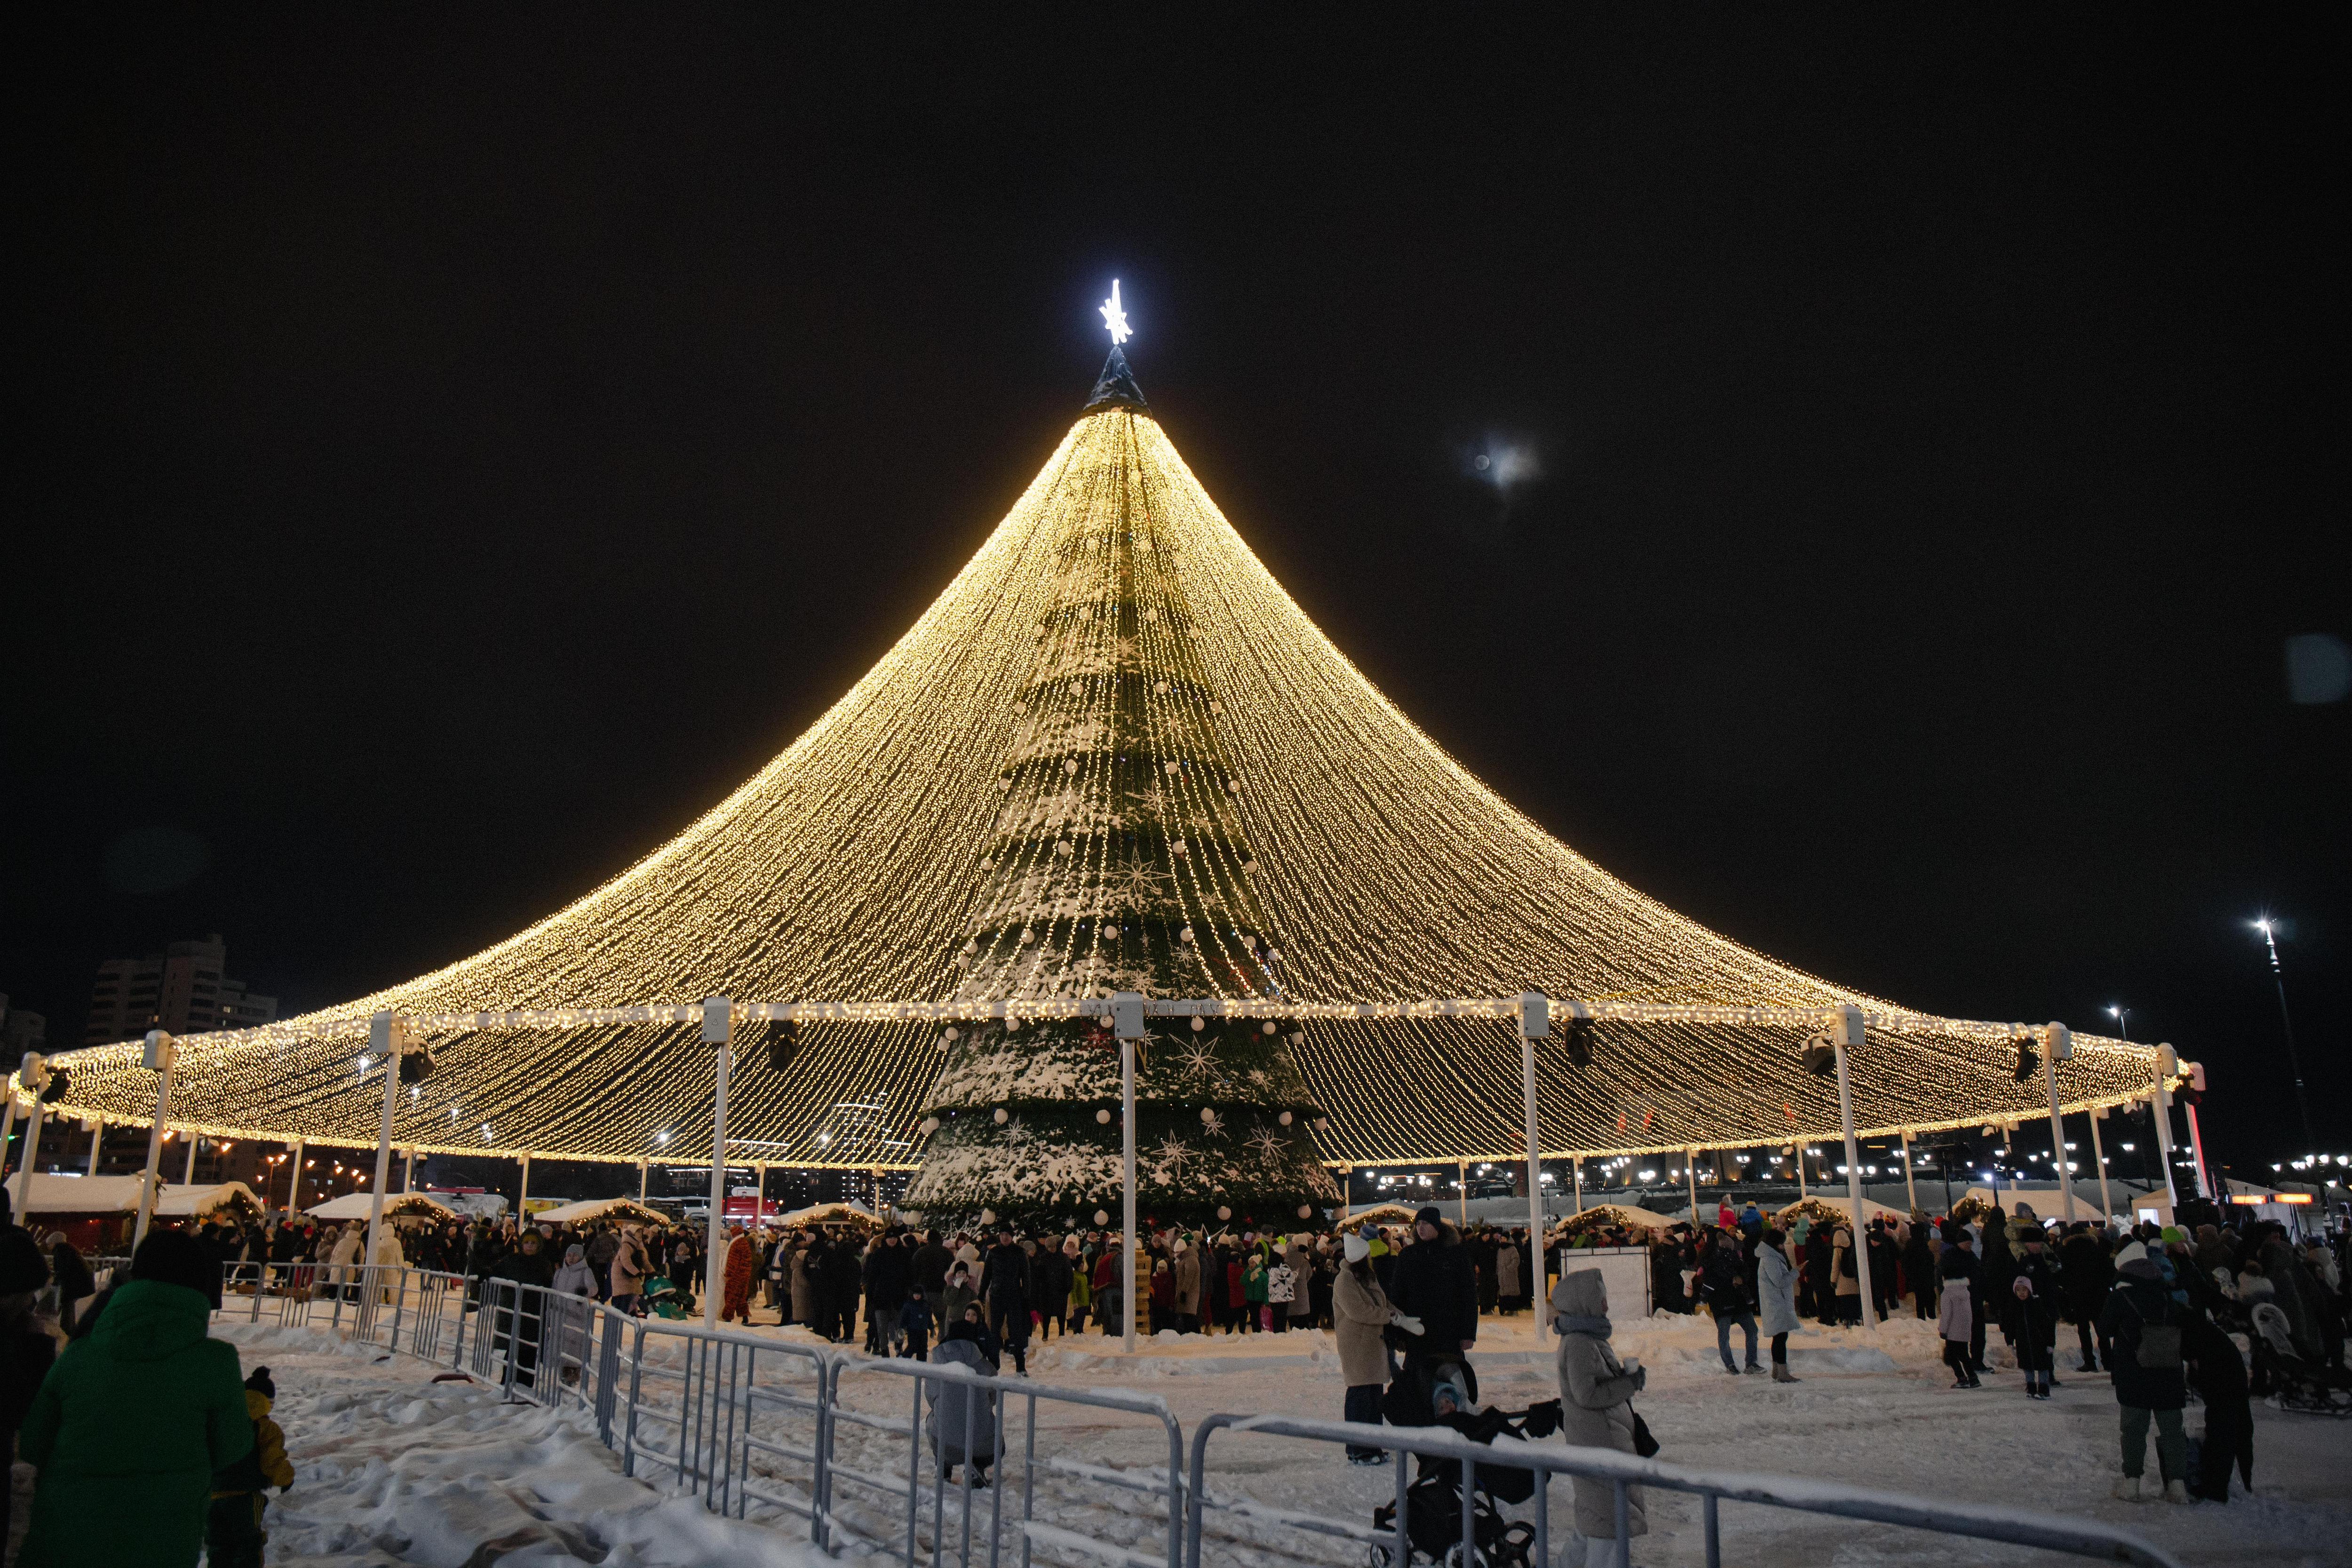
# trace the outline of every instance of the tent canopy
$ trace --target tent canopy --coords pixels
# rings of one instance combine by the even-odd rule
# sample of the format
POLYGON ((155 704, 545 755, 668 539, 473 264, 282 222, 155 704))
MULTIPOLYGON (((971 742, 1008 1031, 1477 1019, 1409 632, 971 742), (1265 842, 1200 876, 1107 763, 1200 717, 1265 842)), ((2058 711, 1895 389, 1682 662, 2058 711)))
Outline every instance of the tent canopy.
POLYGON ((768 1223, 789 1227, 793 1226, 834 1224, 850 1224, 867 1228, 879 1228, 884 1222, 871 1211, 853 1201, 815 1205, 776 1216, 768 1223))
MULTIPOLYGON (((1841 1221, 1850 1220, 1852 1210, 1849 1201, 1843 1196, 1832 1197, 1815 1194, 1786 1205, 1774 1215, 1774 1223, 1784 1227, 1801 1214, 1809 1214, 1817 1220, 1832 1215, 1841 1221)), ((1908 1223, 1911 1216, 1907 1212, 1864 1197, 1864 1213, 1868 1219, 1886 1219, 1908 1223)))
POLYGON ((535 1213, 527 1217, 533 1223, 576 1224, 608 1218, 637 1223, 671 1224, 670 1216, 626 1196, 575 1202, 535 1213))
MULTIPOLYGON (((312 1218, 333 1221, 365 1220, 371 1212, 374 1195, 368 1190, 343 1195, 304 1211, 312 1218)), ((389 1194, 384 1200, 385 1215, 426 1215, 452 1218, 460 1217, 457 1211, 433 1196, 419 1193, 389 1194)))
POLYGON ((1412 1223, 1418 1208, 1400 1203, 1389 1202, 1349 1211, 1344 1221, 1345 1226, 1351 1227, 1366 1223, 1380 1225, 1406 1225, 1412 1223))
POLYGON ((1615 1204, 1587 1205, 1580 1213, 1568 1216, 1561 1224, 1566 1226, 1579 1228, 1597 1225, 1621 1225, 1650 1229, 1665 1229, 1675 1222, 1672 1217, 1642 1208, 1615 1204))
MULTIPOLYGON (((23 1206, 26 1214, 62 1215, 100 1215, 134 1213, 138 1207, 142 1175, 87 1176, 37 1173, 32 1177, 31 1193, 23 1206)), ((205 1217, 225 1208, 241 1205, 258 1212, 262 1205, 249 1188, 240 1182, 202 1185, 164 1185, 158 1177, 158 1194, 152 1212, 159 1218, 205 1217)))

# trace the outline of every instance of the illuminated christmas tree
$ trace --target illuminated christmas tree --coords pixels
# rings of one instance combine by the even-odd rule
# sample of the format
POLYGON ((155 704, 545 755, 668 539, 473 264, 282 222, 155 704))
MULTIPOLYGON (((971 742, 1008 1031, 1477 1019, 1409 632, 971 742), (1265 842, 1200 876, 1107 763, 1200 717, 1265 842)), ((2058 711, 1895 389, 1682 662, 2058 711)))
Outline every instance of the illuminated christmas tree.
MULTIPOLYGON (((1179 539, 1165 527, 1142 474, 1116 460, 1150 412, 1116 346, 1086 412, 1096 463, 1087 504, 1040 545, 1055 590, 1037 623, 1035 657, 1013 701, 1019 721, 996 782, 1003 794, 971 931, 954 956, 961 998, 978 1000, 1135 992, 1149 997, 1279 997, 1281 958, 1252 886, 1260 870, 1235 805, 1240 774, 1219 735, 1223 710, 1199 645, 1179 539)), ((933 1136, 906 1202, 926 1213, 1056 1212, 1078 1217, 1117 1202, 1123 1184, 1118 1044, 1100 1021, 982 1024, 941 1037, 948 1059, 926 1107, 933 1136)), ((1195 1020, 1156 1030, 1138 1053, 1139 1197, 1147 1213, 1206 1220, 1216 1213, 1286 1217, 1339 1195, 1306 1135, 1311 1100, 1276 1024, 1195 1020)))

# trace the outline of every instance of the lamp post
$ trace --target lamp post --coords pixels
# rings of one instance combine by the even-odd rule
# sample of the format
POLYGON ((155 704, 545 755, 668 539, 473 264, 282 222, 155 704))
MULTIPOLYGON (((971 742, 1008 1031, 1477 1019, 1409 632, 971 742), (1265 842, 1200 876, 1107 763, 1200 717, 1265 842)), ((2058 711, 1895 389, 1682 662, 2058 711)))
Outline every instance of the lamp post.
POLYGON ((1862 1323, 1870 1330, 1877 1326, 1871 1281, 1871 1264, 1867 1251, 1862 1172, 1853 1124, 1848 1056, 1848 1046, 1859 1046, 1864 1040, 1864 1021, 1860 1009, 1850 1004, 1840 1005, 1830 1030, 1835 1055, 1835 1066, 1852 1218, 1852 1257, 1857 1276, 1862 1323))
POLYGON ((1135 1043, 1145 1036, 1143 997, 1138 993, 1119 993, 1113 997, 1113 1020, 1120 1051, 1123 1153, 1122 1233, 1123 1237, 1121 1308, 1123 1321, 1122 1349, 1130 1355, 1135 1350, 1137 1310, 1136 1298, 1137 1210, 1137 1135, 1134 1090, 1135 1043))
POLYGON ((2266 918, 2252 921, 2254 928, 2261 931, 2265 942, 2282 1015, 2283 1032, 2293 1076, 2307 1153, 2316 1151, 2304 1081, 2300 1068, 2284 983, 2283 972, 2273 922, 2266 918))
POLYGON ((721 1246, 727 1170, 725 1151, 727 1100, 731 1049, 732 1006, 728 997, 711 996, 703 1003, 702 1039, 716 1049, 712 1170, 707 1234, 707 1253, 703 1326, 715 1329, 724 1281, 724 1257, 721 1246))
POLYGON ((1543 1340, 1549 1314, 1544 1302, 1544 1207, 1540 1181, 1538 1104, 1536 1094, 1536 1041, 1549 1033, 1549 1004, 1543 993, 1527 992, 1519 997, 1518 1018, 1521 1037, 1528 1194, 1530 1210, 1529 1247, 1530 1299, 1536 1301, 1535 1318, 1538 1345, 1543 1340))
POLYGON ((158 1169, 176 1064, 176 1041, 168 1032, 152 1029, 145 1036, 143 1062, 147 1069, 159 1075, 157 1107, 151 1131, 149 1149, 142 1181, 132 1243, 133 1254, 147 1234, 160 1179, 158 1169))

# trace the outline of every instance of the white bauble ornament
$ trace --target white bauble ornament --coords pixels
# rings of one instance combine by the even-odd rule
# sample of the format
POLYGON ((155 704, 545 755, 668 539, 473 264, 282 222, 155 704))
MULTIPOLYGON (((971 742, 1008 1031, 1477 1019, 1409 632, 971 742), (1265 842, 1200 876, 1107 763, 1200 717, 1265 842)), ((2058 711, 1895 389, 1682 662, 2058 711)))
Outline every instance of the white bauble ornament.
POLYGON ((1229 1206, 1220 1205, 1216 1211, 1217 1217, 1221 1221, 1229 1221, 1232 1216, 1232 1211, 1229 1206))
POLYGON ((1024 945, 1034 943, 1036 939, 1034 930, 1024 927, 1018 941, 1024 945))
POLYGON ((1314 1124, 1317 1131, 1328 1131, 1329 1123, 1327 1119, 1318 1118, 1314 1124))
POLYGON ((1002 1125, 1009 1120, 1009 1112, 1005 1108, 1000 1107, 994 1110, 992 1113, 992 1119, 995 1123, 1002 1125))
POLYGON ((1077 762, 1074 759, 1066 759, 1063 764, 1063 768, 1066 775, 1075 775, 1078 770, 1077 762))
POLYGON ((1271 1036, 1276 1033, 1277 1026, 1275 1022, 1268 1020, 1262 1025, 1262 1034, 1271 1036))
POLYGON ((1205 1030, 1205 1022, 1202 1017, 1196 1016, 1191 1019, 1191 1028, 1196 1032, 1205 1030))
POLYGON ((1192 944, 1196 941, 1193 929, 1187 924, 1179 933, 1181 942, 1186 944, 1192 944))
POLYGON ((1108 1225, 1109 1217, 1106 1211, 1097 1208, 1093 1216, 1094 1224, 1098 1227, 1108 1225))
POLYGON ((1287 1127, 1293 1124, 1294 1119, 1294 1113, 1286 1110, 1280 1112, 1277 1119, 1280 1125, 1287 1127))
POLYGON ((1107 1109, 1098 1109, 1096 1113, 1096 1119, 1098 1124, 1108 1124, 1112 1119, 1112 1112, 1107 1109))
POLYGON ((1200 1119, 1205 1124, 1213 1123, 1217 1115, 1213 1108, 1203 1108, 1200 1113, 1200 1119))
POLYGON ((1313 1210, 1310 1205, 1301 1205, 1297 1211, 1298 1216, 1303 1219, 1311 1217, 1313 1210))
POLYGON ((1179 857, 1188 856, 1189 850, 1186 841, 1181 839, 1178 839, 1171 842, 1171 848, 1172 854, 1179 857))
POLYGON ((993 1224, 996 1216, 992 1209, 983 1208, 981 1216, 982 1224, 986 1225, 993 1224))
POLYGON ((1155 694, 1166 695, 1170 689, 1169 683, 1163 679, 1155 683, 1154 689, 1155 694))
POLYGON ((951 1026, 943 1029, 941 1038, 951 1043, 959 1037, 959 1030, 951 1026))
POLYGON ((1213 700, 1210 705, 1210 709, 1213 714, 1221 714, 1224 711, 1222 702, 1217 700, 1213 700))
POLYGON ((937 1132, 941 1125, 937 1117, 928 1117, 919 1123, 919 1130, 922 1134, 928 1136, 937 1132))

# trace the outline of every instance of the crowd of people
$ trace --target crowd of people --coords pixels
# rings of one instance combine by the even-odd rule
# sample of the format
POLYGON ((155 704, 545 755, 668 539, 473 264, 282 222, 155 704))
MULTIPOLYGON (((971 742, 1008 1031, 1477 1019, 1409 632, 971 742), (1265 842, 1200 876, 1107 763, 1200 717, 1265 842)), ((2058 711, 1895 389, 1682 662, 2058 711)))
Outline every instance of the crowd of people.
MULTIPOLYGON (((2061 1328, 2075 1328, 2072 1371, 2109 1373, 2118 1406, 2124 1498, 2225 1499, 2252 1479, 2251 1397, 2263 1394, 2265 1362, 2242 1341, 2270 1310, 2294 1363, 2341 1379, 2347 1307, 2342 1241, 2294 1243, 2277 1224, 2116 1226, 2045 1222, 2023 1203, 1944 1218, 1874 1216, 1857 1239, 1840 1210, 1717 1210, 1715 1224, 1653 1226, 1584 1215, 1548 1236, 1538 1273, 1526 1228, 1455 1226, 1432 1206, 1401 1227, 1360 1223, 1312 1230, 1147 1228, 1136 1261, 1138 1331, 1182 1336, 1334 1331, 1350 1422, 1481 1429, 1474 1355, 1482 1319, 1527 1310, 1542 1292, 1558 1335, 1559 1422, 1571 1442, 1654 1453, 1630 1404, 1647 1373, 1613 1351, 1604 1277, 1577 1256, 1594 1247, 1646 1251, 1652 1310, 1711 1316, 1724 1372, 1794 1383, 1787 1345, 1808 1320, 1833 1327, 1904 1312, 1935 1323, 1956 1391, 1986 1387, 1988 1337, 1997 1333, 2029 1399, 2059 1387, 2061 1328), (2192 1394, 2205 1414, 2194 1459, 2182 1418, 2192 1394), (2144 1479, 2152 1428, 2159 1480, 2144 1479)), ((208 1487, 195 1528, 221 1563, 258 1562, 263 1490, 286 1466, 272 1446, 267 1372, 238 1378, 235 1352, 201 1332, 223 1288, 323 1292, 363 1289, 364 1226, 225 1214, 184 1230, 158 1226, 120 1283, 102 1290, 63 1235, 38 1239, 0 1218, 0 1415, 43 1471, 24 1563, 57 1558, 42 1498, 89 1518, 110 1484, 91 1446, 128 1396, 120 1376, 85 1357, 79 1378, 48 1375, 59 1344, 95 1338, 122 1364, 181 1364, 194 1436, 163 1450, 140 1484, 193 1489, 204 1465, 236 1482, 208 1487)), ((722 1320, 798 1326, 830 1342, 996 1374, 1007 1358, 1021 1376, 1037 1340, 1123 1331, 1124 1258, 1118 1232, 844 1226, 728 1228, 719 1278, 722 1320)), ((495 1312, 495 1345, 526 1372, 566 1334, 585 1341, 587 1301, 666 1317, 693 1314, 708 1277, 701 1229, 621 1218, 565 1226, 507 1218, 387 1224, 373 1261, 436 1271, 495 1312), (493 1291, 494 1280, 552 1292, 493 1291)), ((993 1395, 942 1384, 930 1389, 940 1463, 984 1486, 995 1452, 993 1395)), ((1614 1496, 1580 1480, 1574 1517, 1578 1541, 1613 1540, 1614 1496)), ((117 1561, 83 1538, 76 1562, 117 1561)), ((1381 1448, 1350 1447, 1352 1462, 1384 1463, 1381 1448)), ((1638 1496, 1627 1529, 1646 1529, 1638 1496)))

